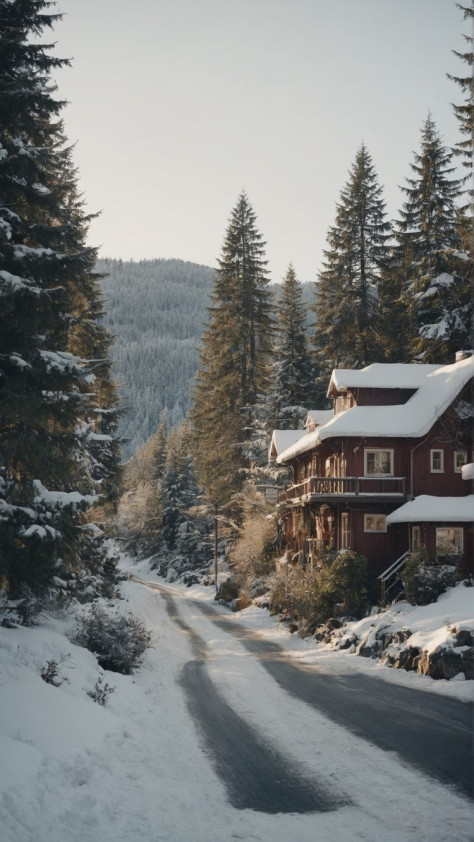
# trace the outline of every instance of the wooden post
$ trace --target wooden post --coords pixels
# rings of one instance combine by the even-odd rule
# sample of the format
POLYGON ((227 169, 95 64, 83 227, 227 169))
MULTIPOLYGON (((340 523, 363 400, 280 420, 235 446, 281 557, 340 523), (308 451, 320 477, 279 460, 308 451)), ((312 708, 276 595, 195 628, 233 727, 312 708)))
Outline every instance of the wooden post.
POLYGON ((214 562, 215 584, 216 595, 218 591, 218 582, 217 578, 218 568, 218 527, 217 508, 216 506, 215 515, 214 546, 214 562))

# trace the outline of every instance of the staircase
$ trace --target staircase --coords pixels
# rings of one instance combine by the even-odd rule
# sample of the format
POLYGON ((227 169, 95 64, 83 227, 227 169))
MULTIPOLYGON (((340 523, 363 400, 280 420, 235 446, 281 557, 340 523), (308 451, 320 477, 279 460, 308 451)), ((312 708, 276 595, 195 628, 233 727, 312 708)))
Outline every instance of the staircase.
POLYGON ((400 573, 404 566, 405 562, 411 551, 407 550, 402 556, 395 561, 382 573, 377 577, 381 584, 381 602, 384 606, 388 602, 392 602, 404 594, 404 588, 400 577, 400 573))

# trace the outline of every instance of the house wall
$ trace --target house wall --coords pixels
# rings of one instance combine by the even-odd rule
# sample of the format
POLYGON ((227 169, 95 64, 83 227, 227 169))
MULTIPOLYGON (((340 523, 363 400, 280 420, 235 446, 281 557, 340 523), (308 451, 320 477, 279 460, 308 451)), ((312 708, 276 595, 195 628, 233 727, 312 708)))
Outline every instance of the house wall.
POLYGON ((415 393, 416 389, 372 388, 356 388, 351 391, 354 397, 356 405, 361 406, 383 406, 390 405, 405 404, 409 399, 415 393))
MULTIPOLYGON (((448 410, 423 439, 367 437, 348 437, 326 440, 312 450, 302 454, 293 461, 293 482, 297 484, 312 476, 363 477, 365 472, 365 449, 393 449, 393 476, 406 478, 405 492, 408 497, 424 494, 442 497, 466 496, 471 488, 462 478, 462 473, 455 470, 455 451, 466 451, 468 461, 472 461, 472 443, 468 440, 453 442, 459 432, 459 422, 452 410, 448 410), (443 450, 443 471, 432 472, 431 450, 443 450)), ((330 545, 337 549, 342 549, 341 515, 349 513, 350 531, 350 548, 367 557, 370 575, 375 577, 410 548, 411 524, 399 524, 388 526, 386 532, 365 532, 364 515, 390 514, 405 500, 388 500, 374 494, 373 501, 360 501, 342 494, 323 503, 318 501, 302 506, 285 517, 285 533, 288 545, 302 549, 305 538, 323 536, 324 546, 330 545), (328 530, 328 514, 331 518, 332 528, 328 530)), ((436 525, 424 524, 422 540, 431 556, 436 552, 436 525)), ((473 546, 472 525, 465 525, 464 561, 472 566, 473 546)), ((364 392, 363 400, 369 402, 376 397, 376 405, 381 405, 381 394, 385 390, 358 390, 364 392)), ((397 392, 397 403, 402 402, 402 392, 408 398, 414 390, 386 390, 386 405, 394 403, 387 392, 397 392)))
POLYGON ((421 544, 427 551, 429 556, 436 557, 436 529, 440 526, 451 526, 463 528, 463 537, 464 541, 463 554, 459 559, 459 565, 464 569, 474 572, 474 545, 473 522, 459 523, 452 523, 448 521, 445 524, 424 522, 426 523, 395 524, 389 527, 389 531, 405 525, 410 533, 413 526, 418 526, 420 530, 420 540, 421 544))

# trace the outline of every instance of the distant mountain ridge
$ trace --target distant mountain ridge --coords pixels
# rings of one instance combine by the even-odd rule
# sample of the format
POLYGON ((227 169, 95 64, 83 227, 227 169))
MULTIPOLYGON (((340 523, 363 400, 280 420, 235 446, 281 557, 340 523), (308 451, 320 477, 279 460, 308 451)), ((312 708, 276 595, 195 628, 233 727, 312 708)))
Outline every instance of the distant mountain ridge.
MULTIPOLYGON (((116 339, 111 349, 114 375, 118 385, 122 414, 119 425, 119 433, 125 440, 121 453, 126 461, 156 429, 163 409, 168 409, 170 425, 180 424, 190 408, 190 394, 199 363, 198 346, 208 318, 209 296, 212 291, 214 268, 176 259, 162 259, 131 261, 105 258, 98 261, 96 270, 104 275, 101 284, 104 294, 104 324, 116 339)), ((305 301, 309 304, 312 294, 313 284, 303 286, 305 301)), ((272 288, 278 298, 281 284, 272 284, 272 288)))

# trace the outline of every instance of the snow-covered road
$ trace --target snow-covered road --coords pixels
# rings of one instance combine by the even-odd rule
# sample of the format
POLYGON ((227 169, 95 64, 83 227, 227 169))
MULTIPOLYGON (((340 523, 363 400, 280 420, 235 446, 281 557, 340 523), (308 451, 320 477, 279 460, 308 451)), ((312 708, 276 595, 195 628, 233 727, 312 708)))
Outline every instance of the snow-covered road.
POLYGON ((210 621, 195 604, 196 592, 172 589, 180 626, 167 610, 164 596, 132 581, 123 587, 131 608, 154 632, 154 648, 148 651, 143 666, 132 678, 108 673, 105 678, 117 688, 104 709, 93 703, 86 692, 95 682, 98 672, 94 656, 64 638, 64 622, 51 620, 34 631, 0 629, 0 836, 4 842, 135 842, 226 842, 232 840, 287 842, 289 837, 299 841, 363 842, 443 842, 447 839, 466 842, 471 839, 471 804, 450 787, 431 780, 397 758, 355 735, 283 690, 241 641, 210 621), (214 762, 206 733, 197 723, 182 683, 184 666, 204 658, 207 677, 222 701, 278 759, 287 759, 289 771, 296 770, 300 780, 312 782, 333 801, 328 811, 296 812, 263 812, 230 802, 229 789, 214 762), (65 683, 56 688, 41 681, 39 669, 46 659, 68 654, 64 667, 65 683))

